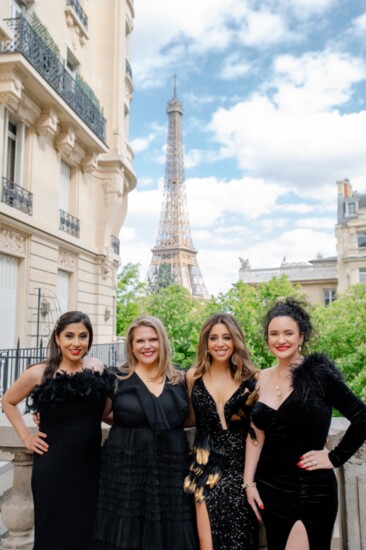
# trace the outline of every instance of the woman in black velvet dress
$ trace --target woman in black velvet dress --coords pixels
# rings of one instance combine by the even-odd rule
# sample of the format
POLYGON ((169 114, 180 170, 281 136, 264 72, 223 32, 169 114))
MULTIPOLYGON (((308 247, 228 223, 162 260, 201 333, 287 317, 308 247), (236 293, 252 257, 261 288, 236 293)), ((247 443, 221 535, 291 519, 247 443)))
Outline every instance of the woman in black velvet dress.
POLYGON ((341 374, 326 355, 318 353, 313 353, 304 357, 301 351, 308 341, 312 331, 309 315, 299 302, 289 298, 274 305, 266 315, 264 329, 269 348, 277 360, 276 365, 261 372, 258 381, 260 396, 252 412, 252 421, 257 437, 257 446, 247 439, 244 481, 248 499, 258 517, 262 516, 266 527, 268 550, 330 550, 332 533, 338 507, 336 478, 333 469, 345 463, 366 440, 366 407, 351 391, 344 382, 341 374), (341 442, 331 452, 325 447, 330 425, 333 407, 351 422, 341 442))
POLYGON ((194 509, 191 497, 183 493, 183 481, 188 465, 188 443, 183 429, 188 413, 188 397, 184 375, 171 366, 168 338, 162 324, 156 317, 144 316, 134 320, 126 334, 126 347, 127 363, 117 370, 118 386, 113 403, 113 422, 108 439, 102 450, 100 489, 93 539, 92 550, 197 550, 198 546, 194 518, 194 509))
POLYGON ((197 522, 201 550, 258 550, 258 521, 248 503, 242 485, 244 465, 245 440, 248 433, 251 408, 257 397, 255 386, 256 371, 251 363, 241 328, 231 314, 219 313, 209 318, 203 325, 199 340, 196 364, 188 371, 187 375, 196 422, 197 429, 190 472, 185 481, 185 490, 195 495, 197 522))
POLYGON ((6 393, 3 398, 3 408, 25 446, 34 452, 32 479, 35 519, 35 533, 34 550, 89 550, 97 499, 99 475, 99 457, 101 441, 101 420, 108 396, 113 394, 114 378, 107 374, 99 360, 86 357, 94 336, 88 315, 78 311, 71 311, 61 316, 52 333, 49 344, 50 356, 46 362, 35 365, 25 371, 6 393), (40 418, 39 431, 33 434, 28 431, 17 405, 26 397, 28 409, 38 413, 40 418))

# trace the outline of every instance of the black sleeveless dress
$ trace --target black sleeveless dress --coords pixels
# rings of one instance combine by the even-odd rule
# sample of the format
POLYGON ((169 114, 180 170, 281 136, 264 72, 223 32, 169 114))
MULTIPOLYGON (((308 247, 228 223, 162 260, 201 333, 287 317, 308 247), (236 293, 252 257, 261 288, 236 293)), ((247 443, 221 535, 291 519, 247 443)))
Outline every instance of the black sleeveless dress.
POLYGON ((215 402, 205 386, 203 379, 199 378, 195 382, 192 389, 192 402, 196 417, 197 430, 190 472, 185 481, 185 490, 193 494, 198 502, 205 502, 209 517, 214 550, 258 550, 258 522, 246 499, 245 491, 242 487, 245 455, 245 442, 249 429, 250 414, 252 406, 257 397, 254 379, 243 381, 224 406, 227 429, 223 429, 215 402))
POLYGON ((108 439, 102 449, 102 459, 100 489, 92 546, 94 550, 198 550, 193 503, 191 498, 183 492, 183 480, 188 468, 188 445, 183 426, 188 410, 188 399, 185 381, 174 385, 166 382, 160 397, 153 395, 135 372, 129 377, 120 380, 113 404, 113 424, 108 439))
POLYGON ((268 550, 284 550, 290 532, 295 522, 299 519, 303 522, 307 532, 311 550, 330 550, 333 527, 338 507, 336 478, 333 470, 328 469, 308 471, 299 468, 297 464, 301 456, 310 450, 323 450, 328 435, 333 407, 352 422, 338 446, 330 452, 329 459, 335 467, 343 465, 364 442, 366 435, 366 407, 351 391, 345 384, 340 373, 326 356, 314 353, 308 356, 301 365, 293 369, 293 391, 277 410, 273 409, 260 401, 255 404, 252 414, 253 425, 265 432, 265 440, 257 468, 256 477, 257 487, 264 504, 264 509, 261 513, 266 527, 268 550))
POLYGON ((113 383, 116 378, 106 374, 86 369, 73 375, 60 372, 34 389, 27 399, 28 411, 40 412, 40 423, 39 430, 47 434, 48 451, 44 455, 34 454, 32 477, 32 487, 35 516, 35 537, 34 550, 89 550, 97 499, 99 476, 99 460, 101 440, 101 419, 107 397, 113 395, 113 383))

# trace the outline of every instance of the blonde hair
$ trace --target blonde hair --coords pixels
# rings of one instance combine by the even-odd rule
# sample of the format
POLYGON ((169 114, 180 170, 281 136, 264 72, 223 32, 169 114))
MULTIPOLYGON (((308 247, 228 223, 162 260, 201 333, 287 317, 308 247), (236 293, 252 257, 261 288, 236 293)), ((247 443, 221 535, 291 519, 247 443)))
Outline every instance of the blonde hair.
POLYGON ((193 366, 193 375, 190 381, 190 389, 193 387, 194 381, 202 377, 210 368, 212 358, 208 351, 208 339, 214 325, 219 324, 224 324, 230 334, 233 341, 234 351, 230 358, 230 369, 233 379, 238 382, 252 378, 257 371, 253 365, 245 342, 245 338, 242 329, 236 320, 232 315, 225 313, 219 313, 212 316, 206 320, 201 330, 195 362, 193 366))
POLYGON ((157 378, 162 378, 166 377, 171 384, 176 384, 183 380, 184 376, 183 372, 179 371, 172 366, 171 359, 171 349, 165 327, 157 317, 143 315, 133 320, 128 329, 126 335, 126 362, 119 367, 118 368, 124 375, 131 376, 133 373, 137 364, 137 360, 133 352, 133 348, 134 332, 137 327, 151 327, 156 333, 159 344, 159 353, 157 378))

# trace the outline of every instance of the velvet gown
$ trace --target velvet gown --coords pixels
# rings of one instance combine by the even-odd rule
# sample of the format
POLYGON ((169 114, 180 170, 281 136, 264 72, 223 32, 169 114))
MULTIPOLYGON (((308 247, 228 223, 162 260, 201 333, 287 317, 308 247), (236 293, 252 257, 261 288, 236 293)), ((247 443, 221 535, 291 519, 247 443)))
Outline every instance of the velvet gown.
POLYGON ((330 550, 332 533, 338 507, 337 488, 336 478, 333 470, 327 469, 308 471, 298 468, 297 463, 303 454, 312 450, 322 450, 325 446, 330 426, 333 407, 350 420, 351 424, 337 447, 329 453, 329 458, 335 468, 345 463, 364 442, 366 435, 366 406, 351 391, 344 382, 341 374, 325 355, 314 353, 305 358, 301 365, 293 369, 292 378, 293 390, 277 410, 257 400, 251 416, 254 426, 265 432, 265 440, 257 468, 256 477, 257 487, 265 507, 261 513, 266 527, 268 550, 284 550, 290 531, 297 520, 302 521, 306 529, 311 550, 330 550))
POLYGON ((192 404, 195 412, 197 428, 190 473, 185 482, 185 491, 193 493, 198 502, 205 502, 209 518, 213 545, 213 550, 258 550, 258 521, 247 501, 245 492, 242 487, 245 451, 245 442, 249 429, 249 421, 252 404, 258 398, 254 379, 243 381, 224 406, 224 412, 227 428, 223 428, 214 399, 208 391, 201 377, 195 381, 192 390, 192 404))
POLYGON ((157 398, 136 374, 120 379, 113 405, 113 424, 108 438, 102 449, 100 488, 92 546, 93 550, 198 550, 197 536, 192 498, 183 492, 183 481, 188 469, 188 444, 183 427, 188 411, 188 395, 185 381, 173 385, 166 380, 162 393, 157 398))
POLYGON ((35 519, 35 537, 34 550, 89 550, 97 500, 99 477, 99 460, 101 440, 101 422, 107 396, 113 395, 113 385, 115 378, 107 374, 86 369, 72 375, 59 371, 54 378, 47 379, 44 383, 36 387, 27 399, 28 410, 40 413, 40 423, 39 430, 47 434, 48 451, 42 455, 35 453, 31 480, 34 503, 35 519))

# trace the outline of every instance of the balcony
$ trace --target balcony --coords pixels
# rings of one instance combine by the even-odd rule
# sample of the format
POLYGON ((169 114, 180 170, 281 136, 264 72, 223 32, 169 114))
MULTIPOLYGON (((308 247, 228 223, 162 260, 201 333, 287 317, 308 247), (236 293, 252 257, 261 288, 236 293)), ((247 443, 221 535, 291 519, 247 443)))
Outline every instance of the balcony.
POLYGON ((63 231, 64 231, 75 237, 79 238, 80 230, 80 222, 77 218, 62 210, 60 210, 60 224, 59 228, 63 231))
POLYGON ((74 11, 77 16, 84 27, 86 29, 88 29, 88 18, 81 6, 78 0, 67 0, 67 5, 71 7, 74 11))
POLYGON ((45 43, 29 23, 22 15, 17 18, 6 20, 13 33, 14 38, 4 43, 0 55, 11 53, 21 53, 26 59, 53 89, 66 103, 101 141, 105 143, 105 131, 106 121, 99 107, 85 92, 80 85, 66 69, 64 65, 64 60, 53 52, 45 43))
POLYGON ((22 187, 18 185, 4 177, 2 179, 3 183, 2 188, 2 202, 21 211, 22 212, 29 215, 32 215, 33 198, 33 194, 22 187))
POLYGON ((118 255, 119 255, 120 251, 120 239, 113 235, 111 237, 111 242, 112 248, 115 254, 118 255))
POLYGON ((131 81, 133 77, 132 69, 130 64, 128 60, 126 58, 125 63, 125 70, 126 74, 130 77, 131 81))

